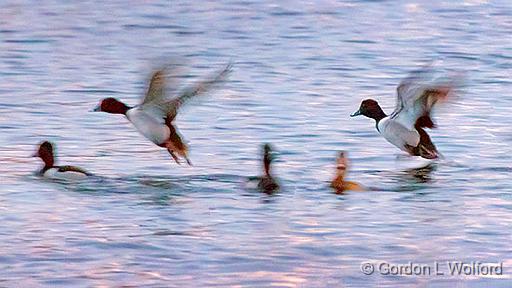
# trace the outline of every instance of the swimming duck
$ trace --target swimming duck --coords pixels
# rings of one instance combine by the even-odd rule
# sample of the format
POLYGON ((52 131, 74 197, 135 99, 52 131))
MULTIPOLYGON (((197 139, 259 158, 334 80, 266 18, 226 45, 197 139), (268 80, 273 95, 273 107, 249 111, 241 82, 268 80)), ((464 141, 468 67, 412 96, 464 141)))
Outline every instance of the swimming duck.
POLYGON ((336 174, 335 178, 331 182, 331 187, 335 190, 336 194, 342 194, 346 191, 365 191, 366 189, 358 183, 344 180, 345 176, 347 172, 349 162, 347 156, 346 152, 342 151, 338 154, 336 169, 336 174))
POLYGON ((180 164, 180 160, 178 156, 184 158, 189 165, 191 165, 188 155, 188 147, 184 142, 173 121, 177 115, 179 109, 189 100, 195 96, 203 94, 215 84, 224 81, 231 68, 231 63, 221 71, 209 79, 198 83, 195 86, 186 88, 182 93, 170 98, 167 97, 167 76, 168 68, 161 69, 153 73, 147 92, 140 104, 133 107, 128 106, 122 102, 114 98, 108 98, 102 99, 97 107, 92 111, 126 115, 128 119, 142 135, 159 147, 166 148, 176 163, 180 164))
POLYGON ((272 154, 273 150, 270 144, 264 144, 263 149, 263 162, 264 174, 259 179, 258 185, 258 189, 263 192, 268 194, 272 194, 274 192, 279 189, 279 185, 276 180, 272 177, 270 168, 272 162, 274 158, 272 154))
POLYGON ((435 104, 447 99, 453 87, 453 81, 444 83, 435 83, 426 81, 428 76, 433 74, 431 69, 427 67, 412 73, 405 79, 401 82, 397 88, 397 102, 395 110, 389 116, 384 113, 378 102, 372 99, 367 99, 362 102, 358 111, 350 115, 352 117, 363 115, 376 120, 376 127, 379 133, 389 142, 410 155, 415 156, 420 156, 427 159, 437 159, 441 155, 427 133, 423 128, 436 128, 431 116, 431 111, 435 104))
POLYGON ((54 166, 55 162, 54 151, 52 143, 48 141, 45 141, 40 144, 37 152, 32 155, 34 157, 38 157, 42 159, 45 165, 37 174, 46 178, 54 179, 69 180, 75 180, 84 179, 92 175, 86 171, 78 167, 66 165, 67 166, 54 166))

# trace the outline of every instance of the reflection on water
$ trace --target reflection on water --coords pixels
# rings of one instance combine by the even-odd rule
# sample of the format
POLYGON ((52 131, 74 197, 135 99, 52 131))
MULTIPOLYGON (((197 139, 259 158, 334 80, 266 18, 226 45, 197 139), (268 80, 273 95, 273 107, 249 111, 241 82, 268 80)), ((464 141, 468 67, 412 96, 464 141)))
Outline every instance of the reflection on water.
POLYGON ((413 177, 411 178, 415 180, 419 183, 427 183, 432 181, 432 179, 430 176, 431 173, 436 170, 437 166, 436 162, 431 164, 427 164, 429 165, 423 167, 411 169, 404 171, 409 175, 413 177))
POLYGON ((326 1, 311 3, 225 0, 205 3, 158 3, 120 2, 48 3, 36 6, 29 0, 0 3, 0 228, 1 286, 209 286, 356 287, 409 285, 450 287, 461 281, 472 287, 499 287, 510 283, 511 228, 510 164, 512 128, 509 124, 512 57, 510 36, 512 8, 507 1, 424 2, 326 1), (175 120, 190 143, 192 167, 175 165, 165 152, 146 141, 123 117, 104 117, 87 112, 103 97, 120 97, 130 105, 137 104, 156 60, 179 55, 190 60, 191 83, 232 59, 234 70, 224 88, 190 108, 175 120), (468 71, 465 91, 459 98, 434 112, 439 127, 430 136, 446 160, 432 164, 407 167, 411 160, 396 161, 397 149, 387 143, 367 121, 348 118, 364 98, 376 98, 387 112, 394 106, 396 85, 411 70, 430 59, 439 59, 447 70, 468 71), (447 260, 504 262, 504 275, 496 277, 414 277, 364 276, 359 269, 361 262, 376 261, 430 263, 447 260), (29 157, 42 139, 52 140, 58 146, 59 163, 76 165, 94 173, 94 179, 76 184, 41 180, 33 174, 41 163, 29 157), (281 192, 268 196, 246 186, 247 177, 260 174, 260 144, 269 142, 280 149, 273 173, 280 180, 281 192), (373 192, 333 195, 327 184, 333 177, 335 151, 349 150, 352 165, 347 178, 373 188, 373 192))

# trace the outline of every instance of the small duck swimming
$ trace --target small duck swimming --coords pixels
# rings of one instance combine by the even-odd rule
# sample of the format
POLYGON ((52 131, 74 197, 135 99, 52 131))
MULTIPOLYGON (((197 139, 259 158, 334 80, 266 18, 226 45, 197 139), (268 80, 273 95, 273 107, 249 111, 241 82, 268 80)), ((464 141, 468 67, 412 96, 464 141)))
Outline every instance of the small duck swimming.
POLYGON ((263 164, 264 172, 263 176, 259 177, 258 185, 257 186, 260 191, 267 194, 271 194, 278 190, 279 190, 279 185, 276 181, 271 174, 271 164, 274 159, 272 146, 269 144, 263 144, 263 164))
POLYGON ((100 103, 93 111, 125 115, 128 119, 142 135, 159 147, 166 148, 176 163, 180 164, 178 156, 183 157, 190 166, 191 164, 188 155, 188 147, 183 141, 173 121, 177 115, 179 109, 189 100, 195 96, 203 94, 214 85, 225 80, 231 68, 231 63, 221 71, 208 80, 198 83, 194 86, 186 89, 180 94, 170 98, 167 97, 167 68, 156 71, 152 76, 147 93, 140 104, 133 107, 128 106, 115 98, 104 98, 100 103))
POLYGON ((78 167, 72 166, 55 166, 55 161, 53 145, 49 141, 45 141, 40 144, 37 152, 32 155, 34 157, 38 157, 42 159, 45 165, 38 173, 38 175, 51 179, 66 180, 75 180, 86 179, 87 177, 93 175, 78 167))
POLYGON ((376 127, 379 133, 389 142, 404 151, 413 156, 420 156, 427 159, 437 159, 441 155, 427 133, 423 128, 436 128, 431 116, 432 109, 436 103, 446 100, 453 88, 453 81, 436 84, 432 82, 428 83, 426 77, 432 74, 431 68, 425 68, 412 73, 397 86, 397 102, 395 110, 389 116, 384 113, 377 101, 370 99, 362 100, 359 110, 352 114, 351 117, 362 115, 376 120, 376 127))
POLYGON ((336 174, 335 178, 331 182, 331 187, 335 190, 336 194, 342 194, 346 191, 365 191, 366 189, 358 183, 344 180, 347 172, 349 162, 345 151, 340 151, 337 159, 336 174))

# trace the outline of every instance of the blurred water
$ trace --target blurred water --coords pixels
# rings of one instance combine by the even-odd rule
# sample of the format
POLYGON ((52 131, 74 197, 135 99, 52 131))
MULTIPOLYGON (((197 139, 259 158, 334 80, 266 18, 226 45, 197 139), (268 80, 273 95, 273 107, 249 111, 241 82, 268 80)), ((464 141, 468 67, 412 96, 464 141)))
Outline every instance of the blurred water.
POLYGON ((205 286, 354 287, 410 285, 452 287, 459 281, 470 287, 510 287, 512 276, 510 160, 512 133, 510 118, 512 78, 512 5, 507 1, 371 1, 278 1, 220 1, 173 1, 150 4, 137 1, 87 1, 73 4, 62 1, 5 1, 0 4, 0 241, 0 286, 205 286), (393 110, 396 84, 412 69, 430 59, 441 59, 443 68, 468 71, 464 95, 437 111, 438 128, 430 134, 447 160, 438 164, 422 178, 395 165, 398 150, 380 138, 371 120, 348 117, 364 98, 378 98, 387 112, 393 110), (121 116, 87 112, 103 97, 119 97, 133 106, 144 92, 150 70, 159 60, 178 55, 188 58, 192 80, 217 69, 231 60, 236 64, 229 82, 205 101, 189 106, 176 121, 191 147, 192 167, 174 165, 167 153, 146 140, 121 116), (504 274, 497 277, 443 277, 363 275, 360 262, 375 261, 429 263, 446 260, 504 262, 504 274), (60 163, 78 165, 99 176, 91 181, 73 184, 44 181, 33 175, 41 163, 28 157, 43 138, 56 142, 60 163), (259 174, 259 144, 271 141, 280 153, 275 169, 284 189, 276 196, 265 196, 244 188, 245 177, 259 174), (348 150, 352 163, 350 178, 378 191, 336 196, 328 189, 337 150, 348 150))

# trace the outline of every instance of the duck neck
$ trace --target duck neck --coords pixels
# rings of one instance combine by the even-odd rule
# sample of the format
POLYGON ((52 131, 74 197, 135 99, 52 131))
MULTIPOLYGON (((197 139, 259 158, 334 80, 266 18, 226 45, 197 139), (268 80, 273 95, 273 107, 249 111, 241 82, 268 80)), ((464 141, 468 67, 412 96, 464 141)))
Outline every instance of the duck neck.
POLYGON ((44 166, 41 170, 41 174, 54 167, 55 161, 54 156, 52 151, 41 151, 40 153, 40 157, 43 161, 45 165, 44 166))
POLYGON ((343 182, 344 180, 344 178, 346 174, 346 169, 337 169, 336 173, 335 178, 334 178, 336 182, 343 182))
POLYGON ((132 108, 128 106, 123 103, 120 102, 120 106, 119 104, 114 111, 109 113, 116 114, 121 114, 126 116, 126 114, 129 109, 131 109, 132 108))
POLYGON ((42 175, 47 171, 52 168, 54 167, 52 166, 45 165, 39 172, 40 175, 42 175))
POLYGON ((379 121, 388 116, 384 113, 384 111, 379 107, 377 107, 372 113, 370 117, 371 118, 375 120, 378 125, 379 121))
POLYGON ((47 171, 50 169, 55 167, 54 165, 54 161, 53 157, 51 158, 43 158, 44 164, 45 164, 43 168, 39 171, 39 174, 42 175, 47 171))
POLYGON ((264 159, 264 172, 266 176, 270 177, 270 162, 271 164, 270 156, 267 154, 265 154, 264 159))

